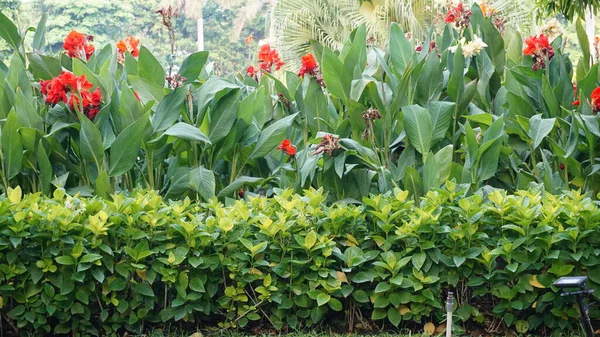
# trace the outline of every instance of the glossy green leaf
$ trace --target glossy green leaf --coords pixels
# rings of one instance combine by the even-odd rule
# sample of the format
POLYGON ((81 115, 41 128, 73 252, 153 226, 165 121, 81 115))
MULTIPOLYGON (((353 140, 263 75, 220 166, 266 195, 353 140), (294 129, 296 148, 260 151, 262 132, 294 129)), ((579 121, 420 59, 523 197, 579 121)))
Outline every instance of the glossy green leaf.
POLYGON ((268 126, 261 132, 256 144, 255 148, 250 156, 251 159, 262 158, 271 151, 282 142, 288 129, 293 122, 298 113, 288 116, 277 121, 268 126))
POLYGON ((215 185, 216 185, 214 172, 210 170, 203 167, 199 167, 190 171, 189 176, 189 183, 190 187, 198 193, 203 199, 207 200, 215 196, 215 185))
POLYGON ((139 154, 140 147, 148 122, 148 115, 144 115, 124 129, 116 138, 112 144, 110 150, 110 155, 109 176, 113 177, 121 175, 130 170, 134 165, 139 154))

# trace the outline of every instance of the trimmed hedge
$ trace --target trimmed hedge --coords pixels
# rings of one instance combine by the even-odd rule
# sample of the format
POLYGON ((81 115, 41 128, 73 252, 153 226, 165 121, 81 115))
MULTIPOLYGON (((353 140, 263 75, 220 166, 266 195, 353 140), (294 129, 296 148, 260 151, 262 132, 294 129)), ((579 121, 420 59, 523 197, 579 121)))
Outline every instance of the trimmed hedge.
MULTIPOLYGON (((309 327, 324 322, 347 329, 401 326, 438 332, 444 319, 443 302, 448 291, 454 291, 458 298, 457 323, 466 329, 515 330, 519 332, 573 329, 580 317, 572 299, 560 297, 550 283, 564 275, 589 274, 591 286, 599 290, 600 278, 600 215, 598 203, 573 191, 557 196, 533 190, 510 194, 497 190, 465 197, 465 191, 448 181, 446 189, 428 193, 417 205, 402 191, 365 198, 362 205, 326 205, 323 191, 307 190, 302 197, 286 189, 272 198, 257 197, 224 205, 215 200, 206 203, 166 201, 154 192, 134 192, 131 196, 115 195, 110 199, 70 197, 58 189, 50 199, 34 193, 22 196, 19 188, 0 198, 0 303, 4 328, 42 335, 49 332, 77 335, 111 335, 123 331, 139 332, 156 324, 184 321, 201 326, 239 327, 260 325, 280 329, 309 327)), ((598 318, 598 309, 592 306, 591 315, 598 318)))

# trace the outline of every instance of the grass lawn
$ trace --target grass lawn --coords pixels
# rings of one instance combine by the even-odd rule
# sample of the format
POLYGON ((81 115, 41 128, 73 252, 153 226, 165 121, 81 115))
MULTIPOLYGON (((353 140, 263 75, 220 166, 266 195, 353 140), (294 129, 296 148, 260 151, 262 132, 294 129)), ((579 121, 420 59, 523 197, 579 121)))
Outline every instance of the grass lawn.
MULTIPOLYGON (((367 334, 363 333, 355 334, 345 333, 347 334, 332 333, 324 331, 320 332, 316 331, 302 333, 280 334, 253 334, 245 332, 227 331, 211 331, 202 333, 198 332, 192 334, 173 331, 164 332, 160 330, 156 330, 145 335, 141 335, 138 337, 275 337, 273 336, 280 337, 430 337, 430 335, 409 332, 387 333, 379 333, 367 334)), ((519 335, 509 334, 505 336, 493 336, 496 337, 538 337, 535 335, 519 335)), ((464 335, 455 333, 452 337, 478 337, 470 334, 464 335)), ((579 337, 579 334, 571 334, 567 335, 559 334, 555 337, 579 337)), ((445 337, 445 334, 441 335, 433 335, 445 337)))

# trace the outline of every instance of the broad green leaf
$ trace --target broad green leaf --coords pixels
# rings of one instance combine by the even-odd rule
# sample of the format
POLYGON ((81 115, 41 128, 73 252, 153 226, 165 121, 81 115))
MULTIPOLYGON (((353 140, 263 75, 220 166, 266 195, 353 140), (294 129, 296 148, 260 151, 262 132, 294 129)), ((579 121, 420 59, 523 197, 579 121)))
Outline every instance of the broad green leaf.
POLYGON ((409 191, 413 195, 416 201, 422 195, 423 191, 423 184, 419 175, 418 171, 413 167, 407 167, 404 175, 403 180, 404 189, 409 191))
POLYGON ((449 97, 455 102, 461 102, 464 94, 465 86, 464 84, 465 80, 464 71, 465 73, 465 58, 462 52, 461 46, 459 45, 456 50, 453 57, 452 68, 449 80, 447 89, 449 97))
POLYGON ((330 298, 330 299, 328 302, 329 307, 333 310, 336 311, 341 311, 343 310, 343 306, 341 302, 338 299, 334 298, 330 298))
POLYGON ((148 113, 127 127, 117 136, 110 149, 110 155, 109 176, 113 177, 122 175, 133 167, 138 156, 143 136, 145 132, 148 121, 148 113))
POLYGON ((121 88, 122 88, 121 92, 118 118, 116 114, 113 114, 113 118, 117 127, 117 132, 120 132, 140 118, 144 113, 144 108, 135 96, 134 91, 131 90, 125 82, 123 82, 121 88))
POLYGON ((15 110, 16 112, 18 122, 21 127, 26 127, 43 131, 44 127, 44 122, 33 105, 31 103, 33 99, 26 97, 20 89, 17 89, 15 110))
POLYGON ((224 188, 219 192, 218 197, 223 197, 228 196, 237 191, 245 185, 254 185, 264 180, 262 179, 264 178, 245 176, 241 176, 224 188))
POLYGON ((80 135, 80 153, 83 159, 93 162, 96 166, 99 173, 103 164, 104 148, 100 131, 87 117, 80 113, 77 113, 81 124, 80 135))
POLYGON ((413 105, 402 108, 404 119, 404 127, 412 146, 423 156, 425 163, 429 152, 433 136, 433 125, 431 117, 427 110, 417 105, 413 105))
POLYGON ((27 58, 29 61, 29 69, 33 75, 34 79, 38 80, 40 79, 45 80, 49 80, 61 74, 62 68, 59 60, 53 57, 48 56, 34 53, 28 53, 27 58))
POLYGON ((236 89, 240 87, 236 84, 219 77, 214 76, 207 80, 194 95, 197 105, 198 109, 197 116, 195 122, 197 125, 201 124, 204 119, 204 115, 213 100, 214 100, 218 93, 225 94, 229 90, 236 89))
POLYGON ((581 120, 583 121, 582 125, 586 130, 586 136, 589 137, 600 137, 600 129, 598 124, 598 120, 595 116, 589 115, 580 115, 581 120))
POLYGON ((532 146, 534 150, 539 146, 545 137, 549 135, 553 128, 556 120, 555 118, 542 119, 540 114, 539 114, 532 117, 529 121, 529 125, 530 129, 528 134, 533 143, 532 146))
POLYGON ((161 86, 159 86, 149 81, 138 76, 130 75, 126 77, 131 85, 134 91, 138 93, 142 102, 146 103, 152 100, 159 102, 164 98, 165 94, 165 89, 161 86))
POLYGON ((151 286, 146 283, 136 283, 134 287, 135 292, 144 296, 150 297, 154 299, 155 295, 151 287, 151 286))
POLYGON ((190 171, 189 176, 189 186, 198 193, 203 199, 207 200, 215 196, 215 176, 213 171, 207 169, 201 166, 194 169, 190 171))
POLYGON ((583 20, 579 18, 576 23, 576 29, 577 37, 579 41, 579 45, 581 48, 583 55, 583 67, 584 73, 588 71, 591 64, 590 42, 585 28, 583 20))
POLYGON ((191 83, 195 81, 199 76, 205 64, 208 59, 209 53, 208 51, 202 51, 200 52, 192 53, 184 60, 178 73, 186 79, 185 83, 191 83))
POLYGON ((392 23, 390 29, 390 37, 389 46, 391 61, 391 63, 398 74, 402 75, 410 64, 413 56, 413 48, 411 42, 406 38, 405 34, 397 23, 392 23))
POLYGON ((431 190, 439 187, 439 172, 438 167, 435 156, 431 152, 429 158, 423 166, 423 188, 424 194, 431 190))
POLYGON ((230 132, 236 121, 241 94, 241 90, 232 90, 217 101, 215 107, 210 112, 210 120, 208 137, 213 144, 215 144, 227 136, 230 132))
POLYGON ((506 47, 506 60, 515 65, 520 64, 523 56, 522 49, 523 51, 523 39, 519 31, 512 27, 507 27, 507 28, 504 34, 504 38, 506 47))
POLYGON ((310 231, 306 236, 304 239, 304 248, 308 250, 310 250, 315 244, 317 240, 317 235, 314 231, 310 231))
POLYGON ((396 308, 392 307, 388 309, 387 314, 388 319, 396 328, 400 324, 402 320, 402 316, 400 313, 398 308, 396 308))
POLYGON ((172 126, 164 132, 164 135, 171 136, 181 139, 193 141, 203 142, 211 144, 209 138, 196 127, 192 125, 185 123, 181 122, 172 126))
POLYGON ((2 150, 4 158, 4 168, 7 179, 11 179, 21 172, 23 156, 23 147, 21 137, 18 131, 19 127, 19 123, 18 123, 16 114, 13 109, 8 115, 7 119, 4 125, 1 129, 2 150))
POLYGON ((435 102, 431 102, 429 108, 429 112, 431 117, 433 130, 433 134, 432 141, 445 138, 445 136, 448 131, 452 119, 452 115, 455 107, 455 103, 449 102, 445 102, 437 101, 435 102))
POLYGON ((482 38, 484 42, 489 46, 483 49, 489 57, 489 59, 493 62, 496 72, 502 77, 505 67, 505 62, 506 58, 504 41, 502 36, 496 28, 492 22, 492 20, 484 20, 480 26, 483 35, 482 38))
POLYGON ((166 96, 164 98, 158 105, 156 112, 152 118, 152 124, 155 133, 164 131, 174 124, 181 116, 184 107, 184 103, 187 93, 187 87, 183 86, 178 88, 166 96))
POLYGON ((94 184, 94 194, 102 198, 109 198, 109 195, 111 191, 109 175, 105 172, 107 171, 102 171, 98 176, 95 181, 94 184))
POLYGON ((435 155, 435 163, 436 161, 439 176, 438 187, 446 182, 449 178, 451 173, 452 161, 453 154, 454 154, 452 145, 447 145, 447 146, 438 151, 435 155))
POLYGON ((64 255, 63 256, 59 256, 55 258, 55 260, 58 264, 70 266, 68 265, 75 265, 75 261, 72 256, 64 255))
POLYGON ((298 113, 288 116, 273 123, 264 129, 261 133, 257 141, 254 149, 250 156, 250 159, 262 158, 282 142, 288 129, 289 129, 298 113))
POLYGON ((318 306, 321 306, 328 303, 331 298, 332 297, 328 294, 321 292, 317 297, 317 302, 318 306))
POLYGON ((559 102, 546 76, 542 76, 542 94, 550 116, 556 116, 560 115, 560 107, 559 102))
POLYGON ((367 62, 366 33, 367 35, 366 26, 363 24, 354 30, 344 46, 340 54, 340 59, 347 69, 351 70, 351 74, 354 74, 354 78, 359 78, 362 74, 367 62))
POLYGON ((161 64, 154 56, 145 46, 141 46, 138 58, 138 73, 140 77, 149 81, 150 82, 162 87, 165 85, 165 70, 161 64))
POLYGON ((423 69, 419 75, 418 73, 418 79, 416 91, 416 102, 423 106, 427 106, 429 102, 438 100, 443 88, 443 73, 441 63, 436 53, 430 53, 424 61, 423 69))
POLYGON ((414 267, 418 270, 422 270, 421 269, 425 262, 427 258, 427 256, 425 252, 420 252, 412 255, 412 263, 414 267))
POLYGON ((6 42, 14 48, 15 52, 18 52, 22 42, 22 38, 16 25, 7 17, 0 11, 0 38, 4 39, 6 42))
POLYGON ((46 42, 46 25, 48 14, 44 13, 40 19, 37 26, 33 39, 32 46, 35 51, 42 52, 45 50, 46 42))
POLYGON ((44 195, 49 195, 51 190, 51 182, 53 175, 52 167, 48 155, 43 146, 43 140, 39 140, 36 152, 36 158, 39 171, 40 186, 42 191, 44 195))
POLYGON ((337 55, 328 48, 323 48, 323 58, 321 62, 321 67, 323 75, 323 78, 327 86, 328 91, 335 97, 340 98, 344 103, 350 95, 350 93, 352 78, 352 71, 344 66, 344 64, 339 60, 337 55))

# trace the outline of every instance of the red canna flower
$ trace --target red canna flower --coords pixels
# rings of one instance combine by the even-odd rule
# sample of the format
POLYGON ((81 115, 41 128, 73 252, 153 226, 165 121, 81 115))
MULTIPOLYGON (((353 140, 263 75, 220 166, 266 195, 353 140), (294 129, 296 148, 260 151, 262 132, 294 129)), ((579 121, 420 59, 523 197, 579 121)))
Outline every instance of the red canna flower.
POLYGON ((130 52, 133 57, 139 57, 139 40, 132 36, 130 36, 123 40, 118 41, 117 45, 118 55, 118 60, 120 63, 124 63, 125 53, 130 52))
POLYGON ((580 104, 580 100, 577 94, 577 88, 576 84, 573 84, 574 96, 574 100, 572 104, 574 106, 579 106, 580 104))
POLYGON ((525 41, 527 45, 522 54, 532 56, 535 63, 532 69, 535 71, 540 68, 545 70, 546 66, 546 62, 550 61, 554 55, 553 47, 550 44, 547 36, 543 34, 538 35, 529 37, 525 41))
POLYGON ((74 57, 82 59, 87 61, 91 56, 95 50, 94 44, 88 44, 88 42, 93 40, 93 37, 78 32, 74 30, 69 33, 65 39, 63 44, 63 48, 67 51, 67 55, 72 58, 74 57))
POLYGON ((291 144, 290 140, 286 139, 282 141, 282 142, 277 148, 277 150, 279 150, 283 151, 283 153, 290 156, 294 156, 295 155, 297 151, 295 147, 291 144))
POLYGON ((462 29, 468 27, 470 22, 470 17, 473 13, 469 10, 465 9, 463 3, 461 2, 455 7, 450 7, 447 14, 445 18, 445 22, 449 23, 453 23, 456 28, 462 29))
POLYGON ((316 60, 313 54, 309 54, 302 56, 301 61, 302 64, 298 74, 299 77, 304 77, 305 73, 313 76, 316 75, 316 71, 318 70, 318 65, 316 60))
POLYGON ((251 77, 258 81, 259 69, 270 74, 275 66, 275 70, 279 70, 284 64, 281 60, 276 50, 271 48, 269 44, 265 44, 260 47, 258 58, 258 67, 251 65, 246 69, 246 73, 251 77))
POLYGON ((246 71, 248 75, 249 76, 253 78, 255 78, 257 74, 257 72, 254 66, 249 66, 246 70, 246 71))
POLYGON ((595 115, 596 114, 599 112, 600 112, 600 87, 595 88, 592 93, 591 96, 590 94, 592 109, 595 115))
POLYGON ((247 44, 251 44, 254 40, 254 36, 252 34, 250 35, 249 36, 245 38, 245 43, 247 44))
POLYGON ((141 102, 141 101, 140 97, 138 93, 134 91, 134 96, 135 96, 137 100, 141 102))
POLYGON ((40 80, 40 92, 47 97, 45 99, 46 104, 55 105, 61 102, 68 103, 69 107, 74 111, 83 109, 81 112, 92 120, 97 114, 101 103, 101 93, 98 87, 93 93, 89 90, 94 86, 86 79, 85 75, 77 76, 69 72, 64 71, 58 76, 48 81, 40 80))
POLYGON ((271 48, 269 44, 265 44, 261 46, 258 56, 260 68, 267 72, 271 73, 273 65, 277 68, 274 70, 278 70, 285 64, 281 60, 276 50, 271 48))
POLYGON ((83 110, 82 113, 87 116, 92 121, 99 111, 99 107, 101 102, 101 95, 100 90, 101 89, 97 88, 92 94, 88 91, 84 91, 80 92, 83 104, 80 106, 79 97, 77 94, 73 94, 70 96, 69 105, 72 110, 82 109, 81 108, 83 105, 83 110))
POLYGON ((572 105, 575 106, 579 106, 580 104, 580 100, 576 100, 574 101, 573 101, 572 105))

